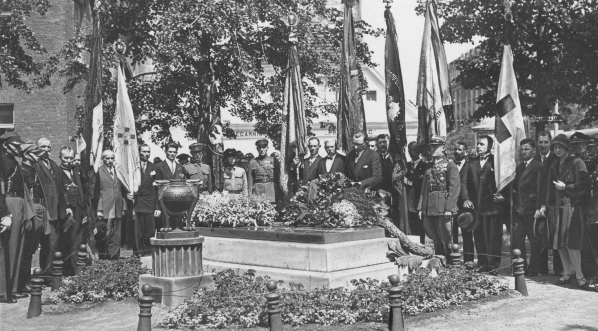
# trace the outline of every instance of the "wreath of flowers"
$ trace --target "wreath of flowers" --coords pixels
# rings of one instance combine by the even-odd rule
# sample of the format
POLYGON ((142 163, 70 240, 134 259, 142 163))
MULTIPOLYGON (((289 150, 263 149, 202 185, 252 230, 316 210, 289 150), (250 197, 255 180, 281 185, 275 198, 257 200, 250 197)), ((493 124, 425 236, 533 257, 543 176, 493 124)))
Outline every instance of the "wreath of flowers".
POLYGON ((353 187, 347 177, 340 173, 323 175, 300 188, 283 212, 283 219, 285 225, 296 226, 307 226, 329 228, 344 228, 374 225, 376 215, 373 207, 377 199, 367 195, 363 190, 353 187))

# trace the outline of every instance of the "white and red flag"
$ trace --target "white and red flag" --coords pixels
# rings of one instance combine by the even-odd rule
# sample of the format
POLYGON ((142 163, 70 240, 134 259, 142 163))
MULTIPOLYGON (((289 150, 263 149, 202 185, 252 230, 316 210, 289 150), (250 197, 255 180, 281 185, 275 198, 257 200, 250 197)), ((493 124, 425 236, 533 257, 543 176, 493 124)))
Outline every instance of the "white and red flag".
POLYGON ((498 85, 496 111, 495 118, 495 136, 496 142, 494 163, 496 184, 499 191, 509 184, 515 177, 518 156, 519 144, 526 137, 523 119, 518 92, 518 87, 513 65, 513 55, 509 45, 504 45, 500 76, 498 85))

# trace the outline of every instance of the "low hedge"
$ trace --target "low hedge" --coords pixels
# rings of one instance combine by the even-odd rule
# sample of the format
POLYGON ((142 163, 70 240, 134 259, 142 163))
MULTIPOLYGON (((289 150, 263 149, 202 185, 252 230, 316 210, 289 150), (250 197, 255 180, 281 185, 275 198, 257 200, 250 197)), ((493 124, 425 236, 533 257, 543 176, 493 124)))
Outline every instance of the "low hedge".
POLYGON ((90 266, 84 268, 79 276, 75 276, 63 278, 59 289, 51 293, 47 298, 47 302, 54 303, 62 302, 73 303, 77 303, 90 302, 94 303, 101 302, 108 300, 122 300, 129 297, 138 298, 138 289, 139 275, 149 273, 149 270, 142 265, 139 258, 135 257, 115 260, 99 260, 95 262, 90 266))
MULTIPOLYGON (((215 290, 209 290, 198 288, 193 296, 165 316, 160 322, 164 327, 175 327, 180 326, 193 327, 206 326, 220 328, 230 326, 253 327, 259 325, 267 325, 267 314, 264 295, 267 292, 265 286, 270 277, 259 277, 251 270, 242 275, 236 275, 232 269, 214 274, 215 290)), ((369 279, 352 280, 353 290, 342 288, 322 289, 306 292, 301 284, 290 283, 285 289, 281 290, 281 314, 284 324, 297 325, 313 323, 322 325, 351 324, 358 322, 382 322, 388 320, 388 283, 369 279)), ((438 277, 430 277, 428 268, 408 276, 407 282, 402 283, 403 312, 407 315, 414 315, 424 312, 430 312, 509 291, 507 284, 486 277, 464 267, 439 270, 438 277)))

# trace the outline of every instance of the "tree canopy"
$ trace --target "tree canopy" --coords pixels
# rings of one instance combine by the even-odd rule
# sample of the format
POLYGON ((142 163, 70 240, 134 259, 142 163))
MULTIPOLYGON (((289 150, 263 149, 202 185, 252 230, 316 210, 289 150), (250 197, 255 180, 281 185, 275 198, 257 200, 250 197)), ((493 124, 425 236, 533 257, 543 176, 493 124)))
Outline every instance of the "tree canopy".
MULTIPOLYGON (((496 101, 496 92, 500 71, 500 62, 503 43, 507 35, 514 54, 514 65, 520 91, 520 99, 524 115, 546 115, 556 100, 562 105, 576 105, 575 109, 588 109, 581 124, 588 124, 598 119, 598 68, 595 64, 598 57, 598 5, 596 0, 560 0, 516 1, 511 8, 514 21, 506 33, 505 8, 502 1, 453 0, 438 3, 439 16, 444 19, 441 29, 445 43, 472 43, 475 36, 483 39, 479 46, 478 55, 472 58, 455 61, 460 72, 456 80, 466 89, 487 89, 486 93, 478 97, 479 108, 474 114, 473 119, 494 115, 494 105, 496 101)), ((421 3, 417 10, 421 12, 422 8, 421 3)))
MULTIPOLYGON (((125 55, 133 66, 151 62, 153 69, 150 74, 134 77, 128 81, 129 92, 140 131, 152 130, 154 141, 163 142, 169 139, 171 126, 183 127, 193 136, 198 135, 198 126, 202 120, 201 104, 205 102, 205 86, 215 81, 219 85, 218 106, 228 108, 232 114, 246 121, 256 121, 256 130, 278 141, 281 121, 282 97, 291 25, 288 18, 293 15, 296 19, 294 30, 297 37, 304 85, 307 117, 311 119, 319 114, 336 113, 336 103, 322 103, 313 84, 324 84, 333 90, 338 84, 343 19, 341 10, 326 7, 327 0, 215 0, 203 1, 132 0, 128 1, 100 1, 99 6, 104 44, 103 61, 104 65, 103 84, 105 108, 109 111, 114 109, 115 82, 110 67, 114 67, 118 60, 112 46, 120 38, 127 46, 125 55), (274 69, 272 75, 263 69, 270 64, 274 69)), ((60 54, 63 64, 59 74, 68 77, 67 91, 86 80, 88 66, 79 59, 91 49, 92 33, 82 25, 72 40, 66 44, 60 54)), ((365 42, 357 41, 357 50, 362 65, 373 67, 372 53, 365 42)), ((383 31, 371 29, 365 21, 356 22, 359 40, 364 34, 379 36, 383 31)), ((105 127, 109 128, 110 116, 106 116, 105 127)), ((362 85, 366 84, 362 74, 362 85)))

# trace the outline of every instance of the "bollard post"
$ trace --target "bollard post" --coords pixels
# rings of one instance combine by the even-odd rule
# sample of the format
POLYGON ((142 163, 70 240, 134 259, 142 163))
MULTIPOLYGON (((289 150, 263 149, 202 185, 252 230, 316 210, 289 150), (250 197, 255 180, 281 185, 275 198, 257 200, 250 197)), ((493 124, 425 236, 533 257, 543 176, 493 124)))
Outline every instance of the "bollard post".
POLYGON ((528 296, 528 293, 525 278, 524 263, 524 259, 521 258, 521 251, 518 249, 513 249, 513 256, 515 257, 512 262, 513 262, 513 273, 515 280, 515 290, 519 292, 524 296, 528 296))
POLYGON ((265 296, 267 303, 269 318, 269 323, 270 331, 282 331, 283 329, 282 327, 281 310, 279 306, 280 300, 280 294, 276 293, 277 287, 276 282, 272 280, 267 282, 266 287, 269 292, 265 296))
POLYGON ((77 261, 75 269, 75 276, 76 276, 80 275, 81 271, 82 271, 86 264, 87 258, 87 247, 85 244, 81 244, 79 248, 79 252, 77 254, 77 261))
POLYGON ((60 286, 62 279, 62 268, 64 263, 62 260, 62 254, 59 252, 55 252, 54 256, 54 260, 52 263, 52 276, 51 291, 57 291, 60 286))
POLYGON ((42 274, 42 268, 35 268, 33 271, 33 276, 31 280, 30 279, 31 286, 30 301, 27 316, 28 319, 40 316, 42 312, 41 303, 42 288, 45 282, 44 279, 40 278, 42 274))
POLYGON ((388 290, 389 295, 388 295, 390 307, 389 318, 389 331, 405 331, 402 309, 402 305, 401 296, 402 286, 399 286, 400 279, 398 275, 392 275, 388 277, 391 286, 388 290))
POLYGON ((152 286, 148 284, 144 284, 141 289, 143 295, 140 297, 138 299, 140 309, 138 325, 137 331, 151 331, 151 318, 152 316, 151 311, 153 303, 153 298, 154 297, 150 296, 152 290, 152 286))
POLYGON ((453 266, 457 266, 461 265, 461 255, 459 251, 460 247, 458 244, 454 244, 451 246, 452 252, 450 255, 450 260, 451 258, 450 265, 453 266))

